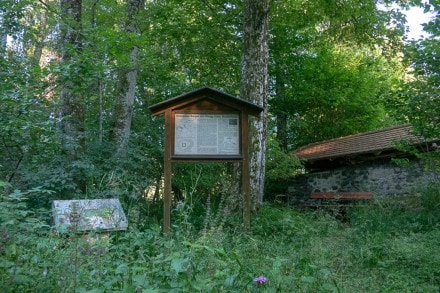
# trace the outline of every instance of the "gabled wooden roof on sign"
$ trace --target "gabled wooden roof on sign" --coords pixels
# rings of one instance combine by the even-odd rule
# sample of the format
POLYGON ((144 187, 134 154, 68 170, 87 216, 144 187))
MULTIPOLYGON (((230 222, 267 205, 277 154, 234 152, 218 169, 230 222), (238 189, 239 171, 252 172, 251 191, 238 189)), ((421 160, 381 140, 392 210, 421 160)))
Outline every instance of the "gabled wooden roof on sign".
POLYGON ((158 115, 163 113, 167 110, 181 109, 189 105, 197 102, 201 100, 209 100, 214 103, 224 105, 228 107, 233 109, 247 112, 251 115, 258 116, 263 110, 263 108, 250 102, 236 97, 218 90, 207 87, 203 87, 198 89, 175 97, 162 102, 156 104, 149 107, 153 115, 158 115))
POLYGON ((414 134, 412 130, 412 125, 408 124, 387 128, 375 131, 357 134, 311 144, 300 148, 293 152, 296 155, 301 158, 313 161, 324 159, 333 159, 341 157, 366 154, 371 153, 378 153, 396 149, 395 143, 402 141, 406 141, 414 144, 418 144, 422 142, 422 139, 414 134))

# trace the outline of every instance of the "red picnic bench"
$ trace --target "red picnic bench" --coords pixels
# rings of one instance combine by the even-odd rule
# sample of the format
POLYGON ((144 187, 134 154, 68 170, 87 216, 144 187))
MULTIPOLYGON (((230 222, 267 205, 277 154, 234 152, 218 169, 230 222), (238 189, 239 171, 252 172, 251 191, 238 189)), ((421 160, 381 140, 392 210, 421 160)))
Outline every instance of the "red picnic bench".
POLYGON ((373 194, 370 192, 312 192, 310 197, 311 199, 328 200, 348 201, 359 200, 368 200, 373 198, 373 194))
POLYGON ((373 199, 373 194, 370 192, 312 192, 310 196, 311 201, 301 206, 312 208, 329 208, 329 211, 336 215, 340 219, 344 222, 348 220, 347 217, 347 212, 346 208, 350 207, 363 206, 358 204, 360 201, 371 200, 373 199))

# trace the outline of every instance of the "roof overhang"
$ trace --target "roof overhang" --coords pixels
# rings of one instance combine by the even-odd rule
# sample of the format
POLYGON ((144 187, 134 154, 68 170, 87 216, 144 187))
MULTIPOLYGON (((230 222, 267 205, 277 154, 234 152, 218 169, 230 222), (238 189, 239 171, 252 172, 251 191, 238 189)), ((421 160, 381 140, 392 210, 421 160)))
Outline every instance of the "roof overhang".
POLYGON ((264 108, 250 102, 236 97, 218 90, 208 87, 203 87, 198 89, 175 97, 159 103, 153 105, 149 107, 153 115, 163 114, 165 111, 183 108, 191 104, 196 103, 201 100, 208 100, 213 103, 220 104, 236 110, 242 111, 254 116, 259 116, 263 109, 264 108))

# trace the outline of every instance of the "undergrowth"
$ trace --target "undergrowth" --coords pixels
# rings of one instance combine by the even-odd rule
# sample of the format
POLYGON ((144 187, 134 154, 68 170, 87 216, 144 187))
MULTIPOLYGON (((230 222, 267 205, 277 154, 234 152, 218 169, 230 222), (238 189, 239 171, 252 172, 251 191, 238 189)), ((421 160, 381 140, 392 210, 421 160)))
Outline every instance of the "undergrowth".
POLYGON ((369 207, 352 209, 348 213, 348 221, 342 222, 326 212, 302 211, 292 208, 265 204, 252 215, 252 230, 247 232, 242 229, 242 220, 238 213, 228 211, 225 198, 214 201, 211 197, 205 206, 204 218, 187 216, 195 211, 183 201, 173 209, 173 232, 162 235, 159 223, 154 221, 140 226, 130 224, 128 231, 112 232, 108 239, 92 233, 98 240, 91 244, 78 234, 62 235, 55 233, 48 224, 50 213, 43 210, 33 211, 26 204, 26 194, 17 191, 7 196, 2 194, 0 205, 0 292, 438 292, 440 285, 440 255, 437 250, 440 239, 440 209, 431 203, 427 209, 422 197, 390 198, 378 200, 369 207), (193 218, 201 223, 192 223, 193 218))

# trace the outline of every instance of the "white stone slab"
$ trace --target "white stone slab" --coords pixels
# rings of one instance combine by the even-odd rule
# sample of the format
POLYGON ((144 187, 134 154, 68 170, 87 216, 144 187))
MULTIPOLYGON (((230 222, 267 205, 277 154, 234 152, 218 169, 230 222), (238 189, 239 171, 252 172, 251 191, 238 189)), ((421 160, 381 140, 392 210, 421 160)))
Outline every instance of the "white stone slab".
POLYGON ((128 223, 125 214, 119 201, 119 199, 92 199, 90 200, 54 200, 52 205, 53 211, 54 223, 57 230, 61 232, 76 231, 89 231, 93 230, 102 231, 124 230, 128 228, 128 223))

